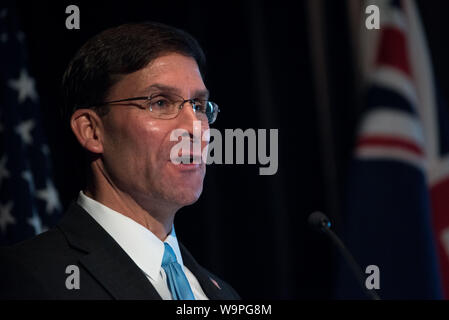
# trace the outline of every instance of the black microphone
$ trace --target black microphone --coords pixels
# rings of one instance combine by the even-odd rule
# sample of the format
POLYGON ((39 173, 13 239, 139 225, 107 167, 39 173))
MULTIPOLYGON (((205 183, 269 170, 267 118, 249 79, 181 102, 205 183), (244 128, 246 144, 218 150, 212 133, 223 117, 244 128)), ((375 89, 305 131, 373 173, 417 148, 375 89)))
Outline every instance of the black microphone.
POLYGON ((327 235, 338 249, 339 249, 344 258, 352 270, 360 285, 363 291, 373 300, 380 300, 380 298, 374 290, 368 290, 365 285, 365 279, 362 270, 353 257, 340 238, 330 229, 331 223, 329 219, 326 215, 321 212, 316 211, 311 214, 308 219, 309 225, 315 229, 327 235))

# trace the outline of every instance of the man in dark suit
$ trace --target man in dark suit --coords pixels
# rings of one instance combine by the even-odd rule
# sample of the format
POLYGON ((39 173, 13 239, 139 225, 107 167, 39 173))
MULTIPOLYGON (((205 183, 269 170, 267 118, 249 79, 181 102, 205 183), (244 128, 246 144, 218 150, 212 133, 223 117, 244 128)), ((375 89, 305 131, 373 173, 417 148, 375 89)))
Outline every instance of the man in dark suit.
POLYGON ((194 143, 199 143, 202 151, 207 150, 207 142, 195 135, 194 124, 204 133, 217 116, 218 106, 209 100, 209 94, 203 82, 204 53, 194 38, 183 31, 156 22, 124 25, 104 31, 87 42, 72 59, 64 75, 63 84, 66 112, 73 132, 86 154, 88 169, 88 183, 70 207, 60 223, 54 228, 32 239, 0 250, 0 298, 77 299, 239 299, 238 294, 226 283, 200 266, 183 245, 178 242, 173 223, 176 212, 182 207, 194 203, 201 194, 205 168, 204 160, 194 143), (179 140, 172 135, 179 129, 189 145, 189 152, 173 151, 179 140))

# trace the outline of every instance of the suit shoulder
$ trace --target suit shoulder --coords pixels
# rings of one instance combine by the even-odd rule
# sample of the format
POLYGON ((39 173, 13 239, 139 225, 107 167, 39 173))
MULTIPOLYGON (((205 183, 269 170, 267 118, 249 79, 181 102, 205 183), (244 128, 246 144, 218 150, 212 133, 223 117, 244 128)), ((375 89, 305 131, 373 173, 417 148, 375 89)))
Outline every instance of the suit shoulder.
POLYGON ((53 228, 30 239, 25 240, 11 246, 1 248, 4 256, 8 257, 9 256, 19 258, 23 258, 41 256, 46 256, 50 255, 59 254, 61 250, 67 249, 68 247, 67 243, 62 233, 57 229, 53 228))
POLYGON ((10 246, 0 248, 0 299, 43 299, 48 296, 47 287, 47 282, 54 278, 56 273, 64 276, 65 266, 75 259, 72 252, 69 247, 63 235, 59 230, 55 228, 47 231, 39 235, 10 246))
POLYGON ((50 270, 54 267, 66 264, 75 258, 73 255, 74 251, 70 248, 64 236, 59 230, 55 228, 47 231, 37 236, 7 247, 0 248, 1 271, 13 275, 18 275, 19 270, 21 274, 41 274, 48 270, 50 270))

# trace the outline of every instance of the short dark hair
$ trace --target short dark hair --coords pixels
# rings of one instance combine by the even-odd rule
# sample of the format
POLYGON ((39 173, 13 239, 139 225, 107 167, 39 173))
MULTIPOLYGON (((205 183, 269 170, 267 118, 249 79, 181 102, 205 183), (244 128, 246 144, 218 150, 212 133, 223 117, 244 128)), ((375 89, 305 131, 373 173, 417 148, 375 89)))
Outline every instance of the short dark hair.
MULTIPOLYGON (((160 23, 152 22, 126 24, 103 31, 86 42, 76 54, 69 64, 63 76, 62 89, 64 103, 63 118, 69 119, 75 110, 81 107, 92 107, 104 101, 111 87, 120 80, 123 75, 130 74, 143 68, 155 59, 167 53, 177 53, 194 58, 198 65, 201 74, 204 79, 205 59, 204 52, 195 38, 183 30, 160 23)), ((94 109, 101 114, 107 113, 108 108, 107 106, 94 109)))

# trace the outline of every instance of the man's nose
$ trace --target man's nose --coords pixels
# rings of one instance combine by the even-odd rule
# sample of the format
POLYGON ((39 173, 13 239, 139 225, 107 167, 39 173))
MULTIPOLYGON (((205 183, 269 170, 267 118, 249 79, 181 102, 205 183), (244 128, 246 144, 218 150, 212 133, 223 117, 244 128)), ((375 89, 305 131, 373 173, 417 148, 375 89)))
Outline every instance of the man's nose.
MULTIPOLYGON (((198 117, 198 113, 201 111, 196 111, 194 110, 195 106, 193 100, 188 100, 184 101, 178 116, 183 121, 189 122, 191 126, 193 121, 201 121, 199 115, 198 117)), ((201 126, 204 126, 203 122, 201 126)))
POLYGON ((189 133, 192 138, 201 140, 201 137, 204 131, 208 129, 209 125, 207 121, 201 121, 198 116, 197 112, 201 112, 199 111, 195 112, 193 108, 192 102, 186 101, 183 105, 177 118, 178 122, 177 127, 185 130, 189 133), (200 121, 200 123, 197 122, 200 121))

